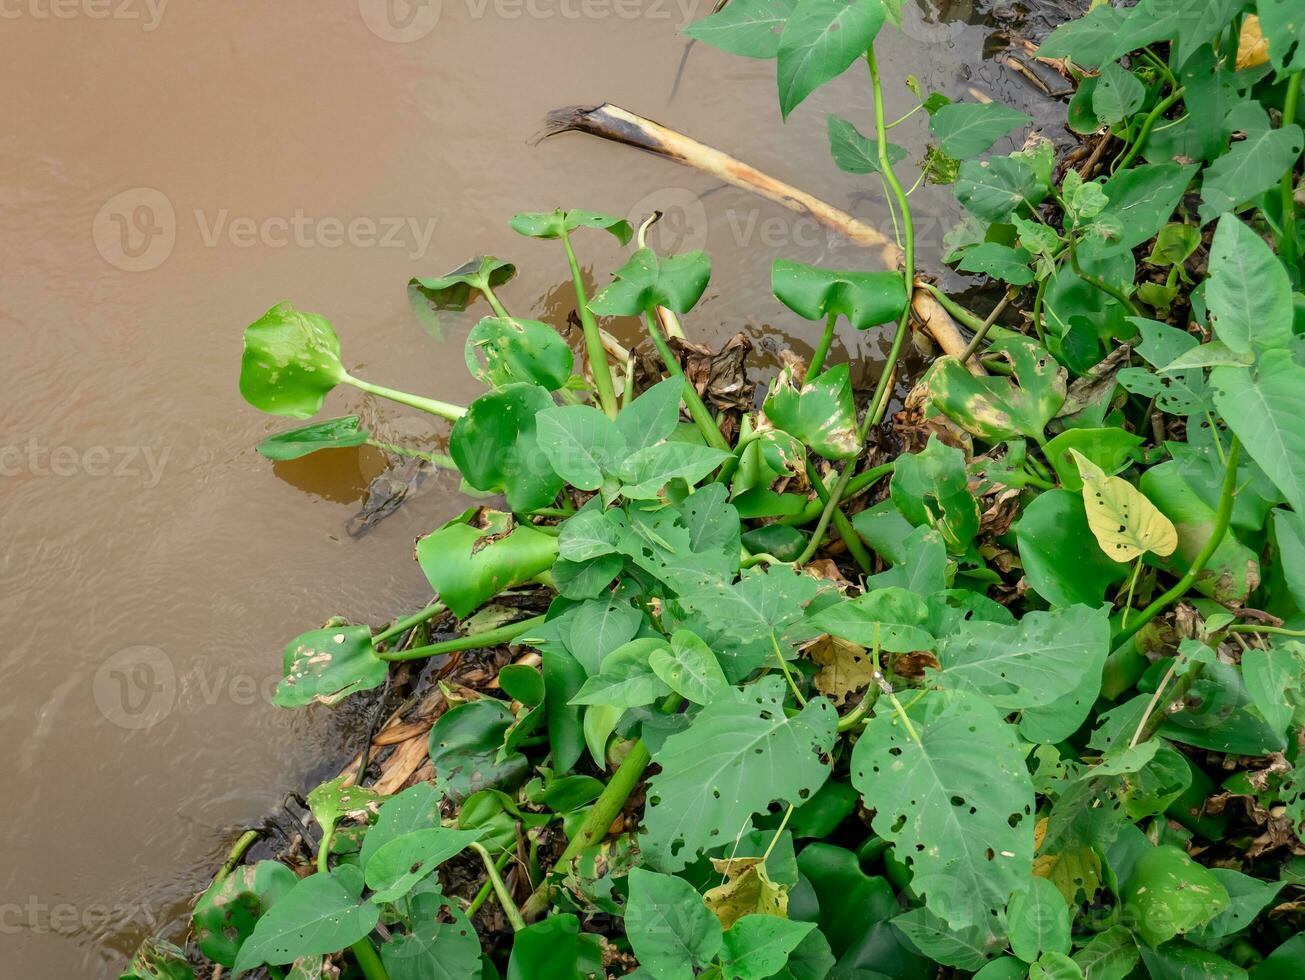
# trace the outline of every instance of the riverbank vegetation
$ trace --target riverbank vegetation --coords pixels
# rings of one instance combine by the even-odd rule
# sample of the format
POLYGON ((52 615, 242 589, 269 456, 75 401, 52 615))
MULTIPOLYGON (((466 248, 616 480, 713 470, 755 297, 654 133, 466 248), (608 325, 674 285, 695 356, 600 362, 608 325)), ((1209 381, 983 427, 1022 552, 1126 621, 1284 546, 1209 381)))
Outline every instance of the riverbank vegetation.
MULTIPOLYGON (((881 186, 897 227, 897 269, 828 270, 779 259, 770 284, 776 300, 824 329, 809 361, 790 359, 753 403, 716 385, 684 337, 712 272, 707 254, 657 255, 626 220, 578 209, 515 216, 517 233, 554 242, 577 291, 578 351, 552 325, 511 315, 496 292, 516 269, 487 256, 410 286, 435 311, 491 308, 466 337, 466 365, 487 391, 464 407, 353 378, 332 323, 284 302, 247 328, 239 388, 256 409, 305 420, 343 383, 450 424, 446 457, 469 489, 494 496, 416 542, 433 603, 380 628, 336 620, 290 641, 276 703, 292 709, 401 688, 413 690, 355 766, 308 794, 304 839, 281 858, 245 863, 246 837, 194 909, 197 949, 233 976, 409 978, 862 978, 1281 978, 1305 976, 1305 427, 1299 107, 1305 16, 1292 0, 1144 0, 1131 10, 1101 5, 1053 32, 1036 54, 1075 84, 1066 119, 1085 149, 1064 161, 1036 134, 1010 154, 991 149, 1030 121, 1014 109, 917 91, 918 110, 886 119, 875 38, 901 20, 897 0, 733 0, 687 33, 742 57, 775 59, 781 114, 848 69, 862 73, 872 111, 865 120, 828 120, 835 162, 881 186), (968 216, 949 238, 949 262, 994 284, 991 314, 980 316, 940 290, 917 268, 909 183, 950 183, 968 216), (915 296, 940 304, 970 333, 966 349, 937 356, 889 417, 915 296), (843 325, 892 337, 888 362, 866 398, 830 352, 843 325), (629 258, 590 296, 576 254, 601 233, 630 246, 629 258), (658 376, 603 332, 616 317, 641 320, 658 376), (930 152, 914 172, 890 130, 927 119, 930 152)), ((273 459, 372 441, 352 416, 302 426, 259 447, 273 459)), ((159 940, 143 948, 126 977, 192 977, 183 952, 159 940)))

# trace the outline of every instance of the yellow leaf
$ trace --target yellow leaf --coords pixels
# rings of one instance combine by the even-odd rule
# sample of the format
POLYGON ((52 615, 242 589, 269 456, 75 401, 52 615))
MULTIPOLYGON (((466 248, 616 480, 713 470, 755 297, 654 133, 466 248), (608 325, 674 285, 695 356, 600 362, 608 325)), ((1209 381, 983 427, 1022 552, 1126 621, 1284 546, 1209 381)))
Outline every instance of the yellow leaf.
POLYGON ((703 896, 705 904, 718 918, 723 929, 727 930, 736 922, 748 914, 761 914, 788 917, 788 894, 785 886, 772 882, 768 877, 762 857, 740 857, 727 860, 711 859, 716 871, 724 875, 726 879, 721 885, 707 891, 703 896))
POLYGON ((1260 65, 1268 61, 1268 41, 1263 37, 1258 16, 1253 14, 1245 18, 1241 29, 1236 60, 1236 69, 1239 70, 1260 65))
POLYGON ((806 652, 811 661, 822 667, 813 680, 816 688, 838 705, 844 704, 848 695, 872 683, 875 666, 865 648, 834 636, 822 636, 806 652))
POLYGON ((1126 563, 1149 551, 1163 557, 1172 553, 1177 545, 1177 534, 1173 523, 1163 514, 1137 489, 1119 477, 1107 476, 1101 468, 1074 449, 1069 449, 1083 481, 1083 497, 1089 526, 1104 553, 1116 562, 1126 563))

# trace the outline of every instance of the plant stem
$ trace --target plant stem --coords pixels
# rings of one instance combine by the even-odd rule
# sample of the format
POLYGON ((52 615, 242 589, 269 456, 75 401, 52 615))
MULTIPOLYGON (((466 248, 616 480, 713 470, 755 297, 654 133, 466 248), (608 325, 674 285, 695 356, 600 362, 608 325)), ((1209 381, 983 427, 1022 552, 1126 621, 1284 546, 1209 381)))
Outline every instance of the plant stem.
POLYGON ((412 660, 470 649, 495 646, 509 643, 524 633, 545 622, 547 615, 539 615, 497 628, 424 646, 398 651, 377 652, 379 659, 396 662, 412 660))
MULTIPOLYGON (((835 510, 834 515, 834 523, 849 552, 862 570, 868 572, 873 566, 872 558, 851 523, 841 511, 835 510)), ((807 475, 822 505, 827 501, 829 493, 813 465, 808 458, 806 464, 807 475)))
POLYGON ((651 312, 644 313, 646 327, 667 371, 671 376, 681 378, 684 387, 683 399, 689 413, 707 444, 715 448, 728 452, 730 448, 696 390, 684 374, 677 360, 663 336, 651 312))
POLYGON ((960 360, 963 365, 968 362, 983 342, 988 332, 997 319, 1005 309, 1011 300, 1011 293, 1007 292, 975 333, 962 355, 960 360))
POLYGON ((1114 169, 1114 173, 1127 168, 1141 151, 1147 138, 1158 119, 1173 105, 1183 97, 1184 90, 1181 86, 1173 90, 1169 95, 1156 104, 1144 119, 1140 129, 1124 157, 1120 159, 1114 169))
POLYGON ((814 351, 805 376, 805 383, 811 383, 820 372, 835 335, 835 328, 837 317, 837 313, 829 313, 821 339, 814 351))
POLYGON ((1228 632, 1258 634, 1278 635, 1292 637, 1305 637, 1305 630, 1299 630, 1282 627, 1278 627, 1267 625, 1245 624, 1238 624, 1227 627, 1228 632))
MULTIPOLYGON (((1294 227, 1295 219, 1294 178, 1296 160, 1292 164, 1283 175, 1280 183, 1282 215, 1282 236, 1279 242, 1279 249, 1283 258, 1290 266, 1294 266, 1298 260, 1296 239, 1294 227)), ((1286 127, 1294 123, 1298 105, 1303 71, 1297 70, 1288 76, 1288 89, 1285 99, 1281 126, 1286 127)))
POLYGON ((481 291, 495 312, 496 316, 503 319, 511 319, 505 308, 499 300, 487 281, 479 287, 481 291))
POLYGON ((797 703, 802 707, 806 706, 807 700, 802 694, 797 686, 790 669, 779 646, 775 632, 772 630, 770 634, 772 641, 772 646, 780 668, 797 703))
POLYGON ((511 896, 502 878, 498 867, 486 849, 478 842, 473 841, 469 846, 478 853, 485 867, 488 878, 503 908, 505 914, 515 933, 526 928, 526 923, 511 896))
POLYGON ((949 296, 930 283, 921 281, 917 285, 929 292, 950 315, 972 331, 976 332, 982 328, 984 321, 957 303, 949 296))
POLYGON ((1147 606, 1130 626, 1120 631, 1113 639, 1113 648, 1103 673, 1102 696, 1113 700, 1134 684, 1148 665, 1147 661, 1128 646, 1128 642, 1165 607, 1183 596, 1195 581, 1224 538, 1230 523, 1236 490, 1237 465, 1240 453, 1240 442, 1234 436, 1228 451, 1228 457, 1211 534, 1193 560, 1187 572, 1174 586, 1147 606))
MULTIPOLYGON (((493 884, 492 880, 488 876, 479 891, 465 910, 466 917, 470 919, 478 912, 492 892, 493 884)), ((511 850, 507 848, 493 865, 500 873, 513 856, 511 850)))
POLYGON ((262 832, 258 830, 249 830, 239 837, 230 851, 226 860, 215 876, 212 884, 218 884, 227 878, 239 864, 252 844, 262 836, 262 832))
MULTIPOLYGON (((896 367, 908 331, 911 307, 909 300, 915 280, 914 227, 910 205, 889 160, 884 115, 883 95, 872 43, 866 53, 875 105, 877 146, 882 175, 901 212, 903 235, 903 276, 908 300, 902 312, 894 338, 870 407, 858 431, 859 441, 863 443, 872 427, 879 424, 886 412, 896 367)), ((820 546, 832 516, 849 484, 854 463, 849 461, 832 490, 823 510, 815 531, 796 563, 800 565, 810 561, 820 546)))
POLYGON ((366 980, 389 980, 388 974, 369 938, 363 938, 350 947, 356 961, 366 980))
POLYGON ((381 643, 414 627, 445 611, 447 607, 439 601, 434 601, 423 609, 405 618, 397 620, 384 630, 372 637, 372 641, 374 645, 381 643))
POLYGON ((467 408, 441 401, 411 394, 371 383, 354 377, 345 373, 344 381, 365 392, 450 420, 455 421, 466 414, 467 408))
POLYGON ((767 848, 761 858, 761 865, 765 865, 772 853, 780 837, 786 828, 795 808, 793 804, 789 804, 786 811, 767 848))
POLYGON ((593 314, 588 308, 588 303, 579 266, 567 232, 563 226, 560 236, 571 273, 577 300, 577 312, 581 321, 587 357, 601 408, 611 418, 615 419, 618 408, 610 367, 599 327, 593 314))
POLYGON ((1076 251, 1076 245, 1072 237, 1069 240, 1068 250, 1072 269, 1079 278, 1115 299, 1128 310, 1129 314, 1135 316, 1139 315, 1139 311, 1128 296, 1123 291, 1101 279, 1085 272, 1080 266, 1076 251))
POLYGON ((386 452, 396 455, 424 459, 429 461, 438 468, 447 469, 457 469, 456 464, 452 458, 446 454, 432 453, 411 449, 397 445, 378 441, 373 439, 368 439, 367 444, 386 452))
MULTIPOLYGON (((554 867, 564 867, 580 853, 602 840, 620 812, 651 761, 651 756, 642 739, 636 741, 587 815, 580 828, 556 861, 554 867)), ((522 915, 529 922, 546 910, 551 900, 552 888, 546 880, 533 893, 522 908, 522 915)))

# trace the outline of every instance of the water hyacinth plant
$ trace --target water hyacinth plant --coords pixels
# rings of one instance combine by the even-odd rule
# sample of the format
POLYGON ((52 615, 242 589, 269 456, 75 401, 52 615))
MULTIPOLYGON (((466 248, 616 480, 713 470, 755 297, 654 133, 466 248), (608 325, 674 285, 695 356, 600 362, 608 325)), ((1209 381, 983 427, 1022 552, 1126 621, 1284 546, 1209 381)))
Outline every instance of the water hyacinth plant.
MULTIPOLYGON (((706 254, 657 255, 625 220, 576 209, 515 216, 518 233, 560 241, 577 294, 583 357, 549 324, 512 317, 496 294, 515 269, 491 257, 412 285, 437 309, 459 311, 481 294, 494 310, 467 334, 466 366, 488 390, 465 408, 352 378, 328 320, 281 303, 246 330, 240 389, 255 408, 308 419, 340 382, 451 422, 447 459, 469 488, 498 496, 419 539, 415 556, 434 593, 432 604, 380 628, 335 621, 288 644, 277 704, 331 704, 385 686, 395 665, 443 657, 430 715, 414 727, 418 758, 399 780, 366 780, 368 762, 310 793, 316 855, 243 864, 244 840, 195 907, 198 949, 233 975, 322 976, 326 963, 367 978, 864 978, 1279 978, 1305 976, 1305 524, 1305 319, 1299 222, 1303 8, 1287 0, 1145 0, 1130 9, 1101 4, 1053 32, 1038 53, 1075 83, 1067 125, 1104 145, 1081 170, 1058 165, 1050 143, 1035 136, 1009 154, 991 148, 1029 120, 1013 109, 922 94, 909 116, 887 121, 873 43, 901 14, 899 0, 733 0, 687 33, 736 55, 776 60, 780 111, 787 117, 820 85, 860 64, 868 71, 874 138, 831 118, 831 149, 838 165, 880 181, 901 233, 899 269, 830 271, 777 260, 771 285, 777 302, 825 328, 810 364, 785 366, 753 412, 722 408, 686 374, 665 314, 691 315, 711 276, 706 254), (947 259, 1003 293, 993 315, 980 318, 917 276, 905 157, 887 131, 924 117, 933 140, 920 179, 950 182, 969 215, 947 259), (915 295, 925 290, 973 332, 965 351, 937 356, 889 423, 890 397, 915 295), (827 363, 840 320, 892 337, 889 359, 867 401, 854 392, 848 363, 827 363), (603 229, 634 250, 601 291, 585 294, 572 236, 603 229), (638 385, 632 363, 612 364, 599 320, 637 317, 664 375, 638 385)), ((259 449, 273 459, 372 441, 352 415, 268 438, 259 449)), ((192 977, 180 949, 158 942, 142 948, 125 977, 192 977)))

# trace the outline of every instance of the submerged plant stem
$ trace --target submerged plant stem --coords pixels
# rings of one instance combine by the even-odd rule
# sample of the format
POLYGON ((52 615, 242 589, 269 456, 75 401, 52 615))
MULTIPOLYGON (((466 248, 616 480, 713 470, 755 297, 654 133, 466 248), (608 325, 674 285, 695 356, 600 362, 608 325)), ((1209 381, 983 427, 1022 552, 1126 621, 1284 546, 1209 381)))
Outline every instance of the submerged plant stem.
POLYGON ((378 652, 377 656, 383 660, 398 662, 417 659, 483 647, 491 647, 508 643, 531 629, 544 623, 547 615, 539 615, 494 629, 406 650, 378 652))
POLYGON ((560 236, 568 263, 576 296, 577 312, 581 321, 587 357, 601 408, 611 418, 615 418, 618 408, 612 376, 600 330, 593 313, 588 309, 588 298, 585 291, 578 262, 566 231, 564 227, 560 236))
POLYGON ((365 392, 450 420, 455 421, 465 415, 467 410, 465 407, 400 391, 371 383, 346 374, 344 381, 365 392))

